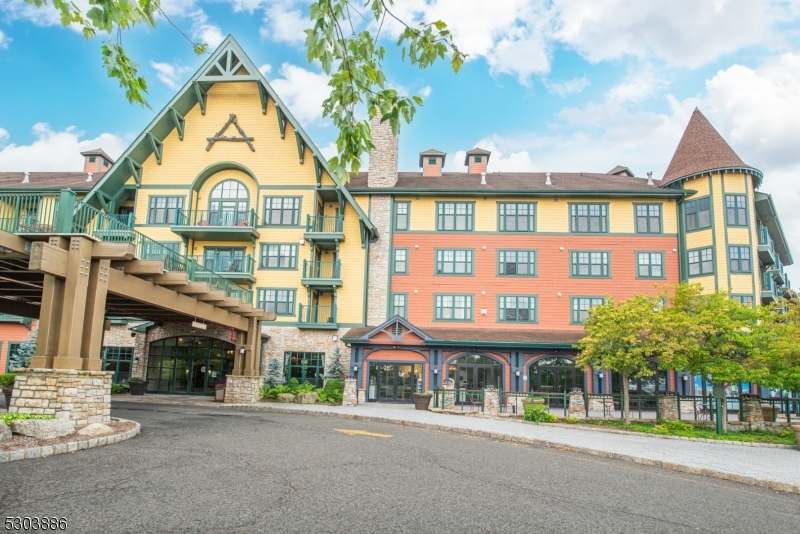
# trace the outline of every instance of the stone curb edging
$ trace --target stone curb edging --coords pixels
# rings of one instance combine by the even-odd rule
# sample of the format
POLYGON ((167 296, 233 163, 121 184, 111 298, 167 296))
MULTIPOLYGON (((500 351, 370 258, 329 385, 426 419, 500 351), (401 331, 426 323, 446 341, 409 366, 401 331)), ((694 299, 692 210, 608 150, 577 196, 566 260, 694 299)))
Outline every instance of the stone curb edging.
POLYGON ((677 463, 650 459, 626 454, 607 452, 589 448, 564 444, 542 439, 520 437, 501 433, 452 427, 448 425, 424 423, 366 415, 316 411, 312 410, 248 405, 228 405, 229 409, 254 412, 265 412, 319 416, 393 424, 415 428, 447 432, 516 443, 541 446, 613 459, 703 476, 771 489, 777 491, 800 494, 800 485, 764 478, 744 476, 712 469, 699 468, 677 463))
POLYGON ((41 458, 53 455, 74 452, 81 450, 107 445, 124 441, 140 434, 141 430, 141 425, 137 422, 112 417, 112 421, 121 422, 134 422, 135 426, 133 429, 117 434, 73 441, 61 444, 45 446, 24 448, 10 451, 0 451, 0 463, 4 463, 13 461, 26 459, 41 458))

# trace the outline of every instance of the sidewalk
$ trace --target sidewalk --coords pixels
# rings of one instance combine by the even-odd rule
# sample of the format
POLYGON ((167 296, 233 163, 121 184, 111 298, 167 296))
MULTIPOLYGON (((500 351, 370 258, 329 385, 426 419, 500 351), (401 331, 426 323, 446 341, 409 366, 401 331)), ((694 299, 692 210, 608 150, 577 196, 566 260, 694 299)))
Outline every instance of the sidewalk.
POLYGON ((264 403, 257 403, 250 405, 221 405, 230 409, 279 413, 294 413, 397 424, 432 430, 447 431, 494 439, 556 448, 611 458, 764 487, 779 491, 800 493, 800 450, 783 448, 732 446, 723 442, 711 443, 660 438, 659 436, 619 434, 502 419, 452 415, 415 410, 411 405, 371 404, 350 407, 264 403))

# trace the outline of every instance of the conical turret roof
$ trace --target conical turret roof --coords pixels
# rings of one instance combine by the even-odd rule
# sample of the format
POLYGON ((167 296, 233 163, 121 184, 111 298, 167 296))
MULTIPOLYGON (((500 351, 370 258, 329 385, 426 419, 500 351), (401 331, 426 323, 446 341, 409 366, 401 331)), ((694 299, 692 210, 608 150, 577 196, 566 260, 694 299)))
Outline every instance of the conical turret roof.
POLYGON ((700 172, 725 168, 751 168, 745 164, 700 111, 696 107, 663 178, 662 187, 676 180, 696 174, 700 172))

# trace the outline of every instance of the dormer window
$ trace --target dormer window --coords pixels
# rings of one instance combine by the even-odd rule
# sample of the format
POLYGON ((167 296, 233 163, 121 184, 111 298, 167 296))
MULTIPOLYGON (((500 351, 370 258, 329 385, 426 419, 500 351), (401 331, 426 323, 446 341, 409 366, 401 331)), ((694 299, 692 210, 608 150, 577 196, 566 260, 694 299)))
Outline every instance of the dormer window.
POLYGON ((419 160, 419 165, 422 169, 423 176, 430 177, 436 177, 441 176, 445 160, 446 153, 440 151, 435 149, 430 149, 420 153, 419 160))
POLYGON ((468 168, 468 174, 479 174, 487 172, 487 166, 491 152, 480 148, 475 148, 466 152, 465 162, 464 163, 468 168))
POLYGON ((89 156, 89 162, 91 163, 95 163, 96 161, 96 156, 89 156))
POLYGON ((478 155, 477 154, 474 158, 474 162, 477 163, 481 163, 482 161, 482 156, 478 155))
POLYGON ((109 166, 109 162, 108 161, 104 159, 103 162, 103 167, 107 167, 109 166))
POLYGON ((429 157, 428 160, 428 164, 431 165, 436 165, 437 163, 437 158, 435 157, 429 157))

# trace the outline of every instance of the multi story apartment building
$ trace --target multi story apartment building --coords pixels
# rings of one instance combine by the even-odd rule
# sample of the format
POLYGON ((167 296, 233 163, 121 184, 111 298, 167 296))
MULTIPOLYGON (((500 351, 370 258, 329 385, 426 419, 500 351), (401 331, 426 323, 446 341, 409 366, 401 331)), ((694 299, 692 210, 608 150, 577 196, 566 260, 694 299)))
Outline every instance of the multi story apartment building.
MULTIPOLYGON (((241 300, 277 314, 276 321, 262 323, 262 369, 272 357, 282 361, 287 376, 319 382, 336 348, 366 401, 410 401, 411 392, 439 387, 449 377, 461 388, 497 387, 506 391, 564 391, 577 386, 592 392, 617 392, 624 386, 613 373, 574 368, 575 344, 581 337, 588 310, 610 295, 619 300, 656 291, 654 284, 696 280, 708 290, 726 289, 744 302, 768 302, 781 298, 790 286, 782 267, 793 262, 770 196, 759 191, 763 177, 758 170, 744 164, 699 111, 695 111, 663 180, 639 177, 622 165, 607 172, 491 172, 491 152, 477 148, 466 151, 465 172, 443 172, 447 154, 433 149, 419 152, 419 172, 398 172, 398 140, 386 125, 374 122, 369 172, 353 175, 346 185, 331 179, 325 158, 260 72, 232 37, 228 37, 115 163, 100 153, 86 153, 112 162, 83 200, 118 217, 158 243, 144 258, 161 259, 177 269, 207 268, 237 286, 241 300)), ((231 371, 233 346, 230 332, 211 324, 201 330, 163 318, 142 317, 132 328, 134 372, 148 379, 151 392, 207 393, 231 371)), ((689 393, 693 382, 682 372, 660 372, 651 379, 639 379, 625 386, 636 393, 666 389, 689 393)))

